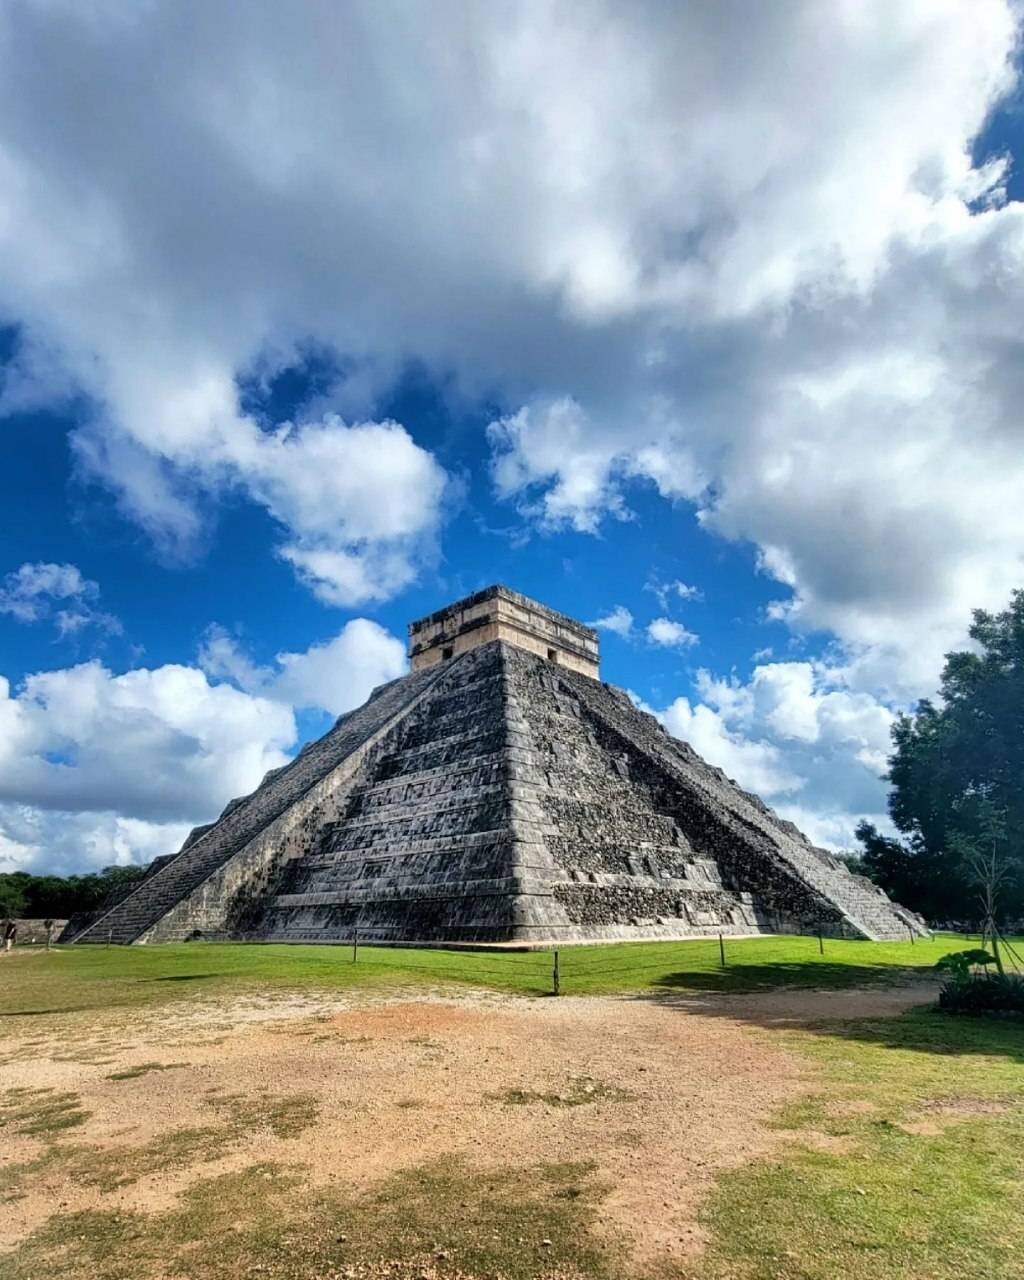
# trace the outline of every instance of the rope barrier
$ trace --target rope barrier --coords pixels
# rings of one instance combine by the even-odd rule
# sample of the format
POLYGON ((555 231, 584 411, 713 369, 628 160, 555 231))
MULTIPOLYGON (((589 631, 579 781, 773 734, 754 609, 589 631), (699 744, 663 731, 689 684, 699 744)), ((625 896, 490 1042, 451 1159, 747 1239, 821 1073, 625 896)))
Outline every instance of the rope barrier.
MULTIPOLYGON (((717 936, 680 940, 670 949, 659 943, 659 958, 642 963, 609 963, 594 959, 589 948, 561 950, 556 947, 529 952, 453 951, 443 947, 403 946, 400 942, 383 945, 363 942, 354 931, 352 940, 353 961, 398 972, 427 974, 440 980, 471 982, 475 979, 504 979, 511 984, 522 983, 529 988, 558 994, 564 988, 572 989, 574 982, 587 983, 595 979, 609 979, 628 974, 636 976, 659 971, 669 974, 725 977, 725 938, 717 936)), ((824 956, 823 938, 810 936, 805 939, 808 955, 795 962, 830 963, 818 958, 824 956)))

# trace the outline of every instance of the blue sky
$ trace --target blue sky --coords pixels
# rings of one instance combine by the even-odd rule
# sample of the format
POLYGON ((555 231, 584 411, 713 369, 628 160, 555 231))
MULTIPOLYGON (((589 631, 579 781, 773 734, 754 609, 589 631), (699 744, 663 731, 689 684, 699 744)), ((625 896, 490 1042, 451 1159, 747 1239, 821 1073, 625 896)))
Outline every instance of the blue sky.
MULTIPOLYGON (((266 662, 282 649, 306 649, 351 616, 368 616, 403 637, 408 621, 493 582, 504 582, 585 620, 599 619, 620 603, 635 614, 637 627, 667 613, 701 635, 699 654, 646 647, 608 631, 603 638, 604 675, 648 697, 661 698, 684 686, 697 665, 749 671, 752 653, 771 644, 783 654, 795 646, 785 627, 765 618, 765 607, 780 593, 777 585, 756 572, 756 550, 700 531, 691 505, 666 503, 641 481, 628 487, 629 518, 613 521, 593 535, 561 530, 534 532, 511 505, 496 500, 491 482, 485 428, 497 411, 493 405, 453 407, 445 400, 444 385, 418 370, 382 399, 373 416, 398 420, 458 479, 436 561, 396 598, 366 609, 325 608, 274 555, 276 529, 267 513, 244 501, 219 500, 197 555, 184 563, 169 559, 119 513, 102 485, 82 482, 69 455, 67 435, 79 419, 65 410, 12 415, 4 424, 10 449, 0 492, 6 513, 0 548, 4 564, 14 569, 23 562, 72 562, 101 587, 103 607, 123 622, 123 633, 96 637, 92 629, 60 638, 59 632, 22 625, 12 615, 0 616, 5 672, 14 682, 42 666, 65 665, 99 654, 114 667, 191 660, 213 622, 236 634, 256 660, 266 662), (656 589, 677 580, 696 586, 703 598, 660 604, 656 589)), ((290 370, 288 395, 260 397, 259 407, 270 425, 289 420, 302 409, 306 369, 290 370)), ((820 650, 820 637, 794 642, 801 653, 820 650)))
POLYGON ((602 673, 821 842, 846 847, 859 817, 885 822, 884 760, 893 714, 934 689, 944 651, 963 640, 971 607, 999 607, 1022 573, 1019 321, 1024 261, 1016 16, 1001 0, 904 10, 813 3, 767 9, 735 37, 743 6, 604 6, 408 7, 397 25, 377 5, 344 14, 313 2, 286 26, 272 5, 254 4, 244 25, 229 6, 153 4, 129 22, 113 6, 12 5, 0 33, 0 323, 0 512, 0 868, 81 869, 165 853, 380 682, 401 673, 406 622, 497 580, 602 628, 602 673))

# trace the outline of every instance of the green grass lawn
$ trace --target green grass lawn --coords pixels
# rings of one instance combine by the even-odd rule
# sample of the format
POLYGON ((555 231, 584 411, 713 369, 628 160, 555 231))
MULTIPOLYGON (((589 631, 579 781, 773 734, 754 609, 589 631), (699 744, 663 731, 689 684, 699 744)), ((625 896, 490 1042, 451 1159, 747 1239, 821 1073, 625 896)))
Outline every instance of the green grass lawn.
MULTIPOLYGON (((350 948, 310 945, 182 944, 135 947, 70 946, 0 958, 0 1015, 31 1014, 153 1004, 221 992, 229 988, 332 989, 373 984, 467 984, 527 995, 541 995, 552 991, 552 953, 480 952, 360 947, 356 964, 350 948)), ((891 944, 825 940, 823 955, 816 937, 762 937, 725 941, 726 967, 721 967, 718 939, 644 944, 619 944, 567 948, 560 951, 561 992, 568 995, 624 992, 752 990, 784 986, 843 988, 903 980, 909 972, 929 969, 942 954, 967 945, 959 935, 924 941, 891 944)))
POLYGON ((829 1280, 840 1275, 865 1280, 957 1280, 968 1275, 1020 1280, 1024 1271, 1024 1023, 999 1019, 952 1017, 923 1007, 897 1018, 832 1020, 786 1038, 821 1067, 820 1087, 812 1096, 784 1109, 775 1122, 793 1136, 782 1154, 721 1176, 704 1216, 713 1242, 699 1274, 707 1280, 829 1280))

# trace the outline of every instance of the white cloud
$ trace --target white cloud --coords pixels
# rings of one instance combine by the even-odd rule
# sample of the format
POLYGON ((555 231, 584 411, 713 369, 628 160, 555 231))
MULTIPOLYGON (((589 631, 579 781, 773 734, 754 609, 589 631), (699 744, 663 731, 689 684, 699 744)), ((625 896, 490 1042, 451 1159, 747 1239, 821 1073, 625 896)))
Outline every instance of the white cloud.
POLYGON ((0 872, 27 871, 38 873, 77 874, 98 870, 109 865, 144 865, 155 857, 179 849, 190 829, 189 823, 159 823, 123 817, 113 813, 67 812, 44 810, 28 806, 0 804, 0 872))
POLYGON ((688 648, 698 643, 699 637, 680 623, 666 617, 660 617, 651 621, 646 628, 646 634, 650 643, 657 646, 671 648, 688 648))
POLYGON ((120 633, 121 625, 118 619, 97 609, 95 603, 99 597, 98 584, 84 577, 75 565, 42 562, 25 563, 5 577, 0 588, 0 614, 7 614, 24 623, 33 623, 46 619, 53 620, 61 637, 74 634, 91 625, 109 633, 120 633))
POLYGON ((674 602, 703 601, 703 592, 698 588, 677 579, 663 582, 657 578, 653 578, 644 585, 644 590, 653 593, 663 611, 668 611, 674 602))
POLYGON ((730 729, 723 717, 705 704, 692 704, 687 698, 679 697, 658 714, 671 734, 686 741, 708 762, 721 768, 745 788, 763 797, 787 796, 800 790, 804 780, 789 768, 779 748, 770 742, 749 740, 740 733, 730 729))
POLYGON ((634 622, 633 614, 625 606, 617 605, 608 613, 587 624, 596 629, 609 631, 623 638, 629 638, 632 634, 634 622))
POLYGON ((269 436, 252 430, 238 468, 249 489, 294 537, 280 552, 312 583, 317 594, 327 602, 345 606, 388 597, 407 585, 438 526, 447 476, 430 454, 416 445, 405 429, 395 422, 375 422, 347 425, 334 416, 320 423, 282 429, 269 436))
POLYGON ((522 513, 538 518, 544 527, 556 528, 565 523, 582 532, 594 532, 602 515, 624 513, 624 507, 610 477, 611 458, 602 447, 588 448, 589 424, 580 406, 572 398, 564 397, 553 401, 535 402, 514 414, 491 422, 487 434, 494 448, 493 477, 499 497, 513 497, 547 484, 541 501, 521 504, 522 513), (562 466, 567 455, 572 457, 572 468, 562 466))
POLYGON ((371 421, 375 396, 410 358, 452 377, 458 393, 500 403, 491 432, 496 490, 542 526, 601 533, 603 520, 628 518, 631 486, 645 483, 721 537, 749 541, 780 588, 776 615, 794 629, 836 636, 844 690, 905 698, 933 686, 942 651, 961 641, 971 605, 998 606, 1023 578, 1020 313, 1024 298, 1024 207, 1004 200, 1001 164, 973 165, 972 147, 995 105, 1015 88, 1016 8, 1007 0, 785 4, 588 5, 407 5, 399 23, 386 5, 350 4, 343 15, 155 0, 127 22, 117 6, 58 3, 8 6, 0 36, 0 300, 28 337, 14 398, 84 388, 96 409, 74 440, 80 462, 111 485, 132 517, 172 548, 194 545, 215 496, 234 491, 262 505, 282 527, 281 553, 326 601, 345 604, 394 593, 433 555, 444 506, 442 469, 402 426, 371 421), (272 377, 310 340, 344 352, 356 374, 283 434, 261 432, 239 407, 235 377, 256 368, 272 377))
POLYGON ((748 681, 717 679, 703 670, 697 677, 698 703, 680 697, 658 714, 672 734, 689 742, 704 758, 771 803, 781 815, 793 821, 814 840, 835 847, 852 847, 856 824, 864 816, 887 827, 885 773, 894 713, 872 696, 836 686, 837 672, 805 661, 757 665, 748 681))
POLYGON ((100 867, 112 862, 147 862, 155 855, 177 851, 191 826, 214 819, 231 797, 251 793, 267 771, 287 763, 296 743, 295 708, 316 706, 336 715, 363 703, 373 687, 405 672, 405 646, 374 622, 355 618, 333 638, 301 652, 279 653, 272 667, 261 667, 243 654, 225 631, 211 629, 201 655, 202 668, 176 664, 115 674, 96 661, 29 676, 18 691, 0 676, 0 868, 69 871, 100 867))
POLYGON ((290 709, 268 699, 250 696, 225 684, 211 685, 201 670, 176 664, 114 675, 96 660, 73 667, 30 675, 14 696, 7 681, 0 679, 0 723, 6 730, 0 739, 0 801, 71 812, 111 812, 152 822, 189 821, 193 815, 213 816, 230 796, 250 790, 265 772, 286 762, 285 749, 295 741, 295 721, 290 709))
POLYGON ((368 619, 353 619, 336 636, 301 653, 282 652, 276 656, 273 666, 257 666, 241 651, 234 640, 220 628, 211 628, 200 654, 200 666, 211 676, 230 679, 242 689, 297 707, 317 707, 337 716, 363 703, 375 687, 404 675, 408 667, 405 645, 378 624, 368 619))
POLYGON ((75 442, 80 462, 118 490, 126 510, 146 526, 157 541, 173 554, 189 554, 202 529, 201 519, 185 495, 183 476, 208 493, 236 488, 266 509, 285 533, 278 553, 326 604, 348 606, 391 597, 413 580, 419 567, 433 558, 448 479, 432 455, 416 444, 404 427, 394 421, 347 423, 332 414, 317 422, 283 425, 268 433, 238 412, 230 383, 214 398, 186 397, 164 407, 164 422, 156 428, 147 420, 147 435, 141 441, 115 432, 98 436, 95 427, 80 431, 75 442))

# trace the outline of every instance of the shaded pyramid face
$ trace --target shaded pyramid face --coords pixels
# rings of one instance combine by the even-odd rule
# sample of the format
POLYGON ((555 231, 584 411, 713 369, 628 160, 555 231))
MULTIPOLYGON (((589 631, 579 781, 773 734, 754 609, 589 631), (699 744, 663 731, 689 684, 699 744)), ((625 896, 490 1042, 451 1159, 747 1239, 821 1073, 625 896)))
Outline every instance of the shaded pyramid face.
POLYGON ((492 640, 383 687, 245 800, 233 802, 217 822, 195 832, 179 855, 163 862, 135 892, 79 934, 80 941, 160 941, 192 938, 343 942, 357 933, 362 940, 501 944, 816 931, 865 938, 905 938, 921 924, 804 837, 635 708, 623 692, 502 640, 492 640))

